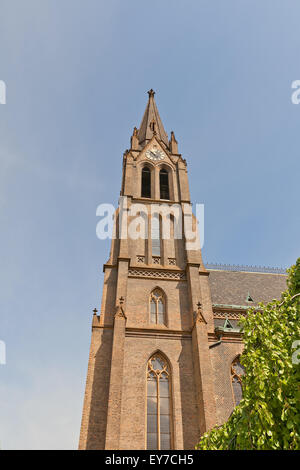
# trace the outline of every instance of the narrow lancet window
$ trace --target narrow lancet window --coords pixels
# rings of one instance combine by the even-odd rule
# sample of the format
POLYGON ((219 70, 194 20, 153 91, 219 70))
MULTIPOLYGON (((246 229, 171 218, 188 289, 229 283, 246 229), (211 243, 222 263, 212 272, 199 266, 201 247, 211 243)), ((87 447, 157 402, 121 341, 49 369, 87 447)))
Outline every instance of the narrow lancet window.
POLYGON ((156 289, 151 293, 150 298, 150 319, 151 323, 158 324, 165 324, 165 298, 163 293, 160 289, 156 289))
POLYGON ((144 167, 142 170, 142 183, 141 196, 146 198, 150 198, 151 196, 151 172, 149 168, 148 167, 144 167))
POLYGON ((167 170, 163 169, 160 172, 159 177, 160 175, 160 199, 170 199, 169 194, 169 180, 168 175, 169 177, 167 170))
POLYGON ((147 371, 147 450, 171 450, 171 414, 170 391, 170 383, 171 377, 169 367, 165 359, 160 354, 156 354, 148 360, 147 371))

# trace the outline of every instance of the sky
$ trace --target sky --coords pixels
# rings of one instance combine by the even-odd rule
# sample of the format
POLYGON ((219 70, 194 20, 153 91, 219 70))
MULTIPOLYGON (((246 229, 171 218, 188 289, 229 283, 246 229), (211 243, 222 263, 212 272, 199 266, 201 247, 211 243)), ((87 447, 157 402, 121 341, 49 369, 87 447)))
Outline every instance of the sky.
POLYGON ((133 126, 139 126, 147 101, 147 90, 154 88, 156 101, 166 132, 174 131, 183 157, 187 160, 192 201, 205 204, 205 239, 203 255, 205 262, 283 267, 292 265, 299 255, 299 138, 300 106, 292 103, 292 81, 300 79, 299 51, 300 47, 299 19, 300 3, 296 0, 188 0, 184 1, 100 0, 0 0, 0 79, 6 83, 6 105, 0 104, 0 337, 6 346, 6 365, 0 365, 0 448, 5 449, 77 449, 91 332, 92 308, 101 306, 102 266, 108 259, 109 241, 96 238, 96 208, 101 203, 117 204, 120 189, 123 152, 129 147, 133 126))

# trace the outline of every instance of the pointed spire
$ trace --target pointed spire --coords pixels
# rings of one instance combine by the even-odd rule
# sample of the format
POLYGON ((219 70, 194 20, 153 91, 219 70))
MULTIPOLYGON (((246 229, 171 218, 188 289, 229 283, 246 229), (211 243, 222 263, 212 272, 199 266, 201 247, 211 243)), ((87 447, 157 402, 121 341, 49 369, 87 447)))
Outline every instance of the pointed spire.
POLYGON ((167 147, 169 145, 168 138, 162 123, 155 101, 154 97, 155 93, 153 89, 148 91, 149 97, 145 112, 138 132, 138 138, 140 143, 142 143, 146 140, 150 140, 155 134, 167 147))

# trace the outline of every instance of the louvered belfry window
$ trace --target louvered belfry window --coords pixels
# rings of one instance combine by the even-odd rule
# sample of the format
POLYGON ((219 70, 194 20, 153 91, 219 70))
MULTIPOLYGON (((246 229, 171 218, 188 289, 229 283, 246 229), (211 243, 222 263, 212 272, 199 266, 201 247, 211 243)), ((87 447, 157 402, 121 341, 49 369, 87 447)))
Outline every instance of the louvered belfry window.
POLYGON ((160 199, 170 199, 169 194, 169 183, 168 172, 164 169, 163 168, 160 172, 159 176, 160 178, 160 199))
POLYGON ((149 168, 148 167, 144 167, 142 170, 142 181, 141 196, 146 198, 150 198, 151 196, 151 172, 149 168))

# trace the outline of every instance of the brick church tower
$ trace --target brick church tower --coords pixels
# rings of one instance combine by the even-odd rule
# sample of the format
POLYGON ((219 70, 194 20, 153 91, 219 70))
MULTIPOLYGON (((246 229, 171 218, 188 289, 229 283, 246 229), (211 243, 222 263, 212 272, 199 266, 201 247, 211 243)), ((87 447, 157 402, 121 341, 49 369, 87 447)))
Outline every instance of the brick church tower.
POLYGON ((236 326, 236 320, 250 306, 249 302, 264 300, 283 290, 285 281, 279 274, 229 272, 206 269, 203 264, 200 249, 187 249, 186 237, 175 237, 175 218, 170 216, 170 237, 163 238, 161 231, 161 217, 155 211, 160 204, 176 210, 190 204, 190 197, 186 162, 178 152, 177 143, 173 131, 169 140, 160 118, 153 93, 150 89, 147 106, 139 129, 135 128, 131 140, 131 148, 124 153, 121 192, 121 202, 126 198, 127 214, 133 204, 142 204, 149 215, 143 218, 146 229, 146 238, 130 238, 120 221, 121 208, 115 213, 116 237, 112 241, 110 257, 104 267, 104 283, 100 315, 95 311, 92 323, 92 334, 79 447, 85 449, 193 449, 203 432, 227 419, 238 399, 242 368, 237 360, 242 348, 241 334, 236 326), (154 218, 149 214, 154 207, 154 218))

